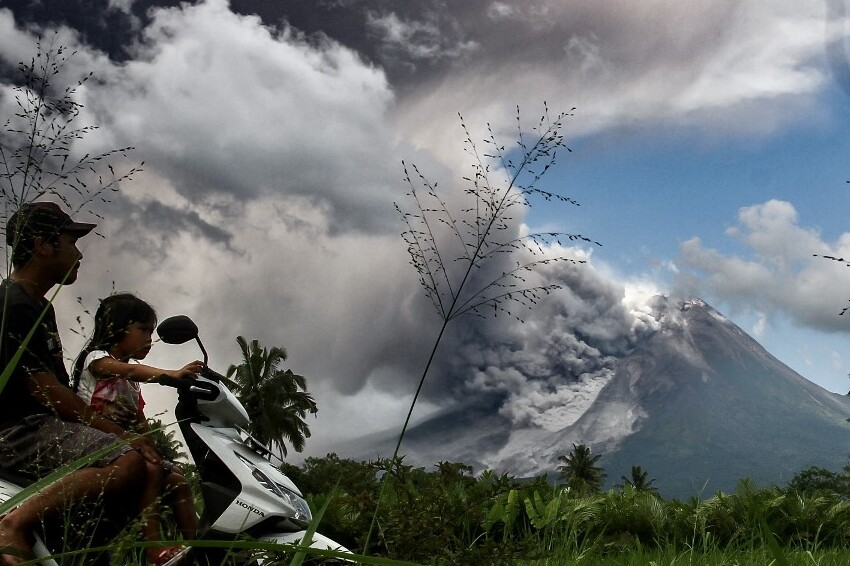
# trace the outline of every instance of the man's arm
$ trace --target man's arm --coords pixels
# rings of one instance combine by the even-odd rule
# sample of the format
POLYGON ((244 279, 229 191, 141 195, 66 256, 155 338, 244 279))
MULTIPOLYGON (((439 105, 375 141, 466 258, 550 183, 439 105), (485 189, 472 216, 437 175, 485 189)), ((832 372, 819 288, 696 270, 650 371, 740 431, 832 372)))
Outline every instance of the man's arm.
POLYGON ((153 443, 147 438, 140 438, 128 432, 110 420, 98 414, 68 387, 58 381, 54 374, 47 372, 31 373, 27 382, 30 393, 42 404, 51 408, 62 420, 86 424, 101 431, 111 433, 123 439, 133 439, 130 443, 133 447, 141 452, 144 457, 153 463, 160 463, 161 459, 153 448, 153 443))

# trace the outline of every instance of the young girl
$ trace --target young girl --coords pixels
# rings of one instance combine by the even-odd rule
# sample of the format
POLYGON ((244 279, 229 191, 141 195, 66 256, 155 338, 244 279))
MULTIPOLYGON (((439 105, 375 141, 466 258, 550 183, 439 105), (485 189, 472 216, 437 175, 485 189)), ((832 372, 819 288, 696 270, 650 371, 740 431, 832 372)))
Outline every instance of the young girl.
MULTIPOLYGON (((137 363, 149 353, 157 314, 149 304, 129 293, 118 293, 103 299, 96 313, 93 337, 76 360, 73 376, 73 388, 91 407, 125 429, 143 434, 151 431, 143 410, 144 402, 141 393, 140 383, 153 380, 164 374, 177 378, 190 378, 202 370, 203 362, 194 361, 177 370, 165 370, 137 363)), ((161 483, 150 481, 143 496, 144 537, 150 541, 161 540, 158 506, 158 498, 164 493, 171 501, 177 526, 184 539, 189 540, 196 537, 197 519, 191 489, 185 478, 171 467, 169 462, 157 465, 148 463, 148 476, 162 478, 161 483)), ((147 561, 157 565, 163 564, 180 552, 178 547, 158 548, 147 548, 147 561)))

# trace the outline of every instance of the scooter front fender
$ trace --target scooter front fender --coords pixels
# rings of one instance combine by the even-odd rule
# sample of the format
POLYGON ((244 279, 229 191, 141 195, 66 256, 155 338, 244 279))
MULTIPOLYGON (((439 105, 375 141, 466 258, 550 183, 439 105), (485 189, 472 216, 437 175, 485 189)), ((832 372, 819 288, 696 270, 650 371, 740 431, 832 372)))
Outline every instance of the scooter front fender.
MULTIPOLYGON (((287 533, 270 533, 259 537, 259 541, 280 544, 299 544, 306 536, 306 530, 287 533)), ((313 533, 310 544, 311 548, 326 550, 332 550, 346 553, 350 553, 349 550, 331 539, 319 533, 313 533)))

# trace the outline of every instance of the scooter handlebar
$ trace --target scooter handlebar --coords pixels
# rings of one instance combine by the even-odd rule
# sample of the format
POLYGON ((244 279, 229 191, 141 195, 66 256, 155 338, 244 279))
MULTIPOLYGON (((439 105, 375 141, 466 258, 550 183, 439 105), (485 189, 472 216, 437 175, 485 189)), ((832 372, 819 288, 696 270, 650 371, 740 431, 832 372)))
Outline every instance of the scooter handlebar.
MULTIPOLYGON (((185 389, 188 385, 195 381, 194 378, 175 378, 165 374, 160 374, 154 381, 162 385, 179 389, 185 389)), ((224 381, 227 378, 213 370, 207 366, 204 366, 198 375, 217 383, 224 381)))
POLYGON ((202 369, 200 373, 201 376, 211 380, 217 383, 225 380, 225 377, 205 365, 202 369))
POLYGON ((175 388, 179 390, 185 388, 191 384, 191 380, 186 380, 172 377, 166 374, 162 374, 156 378, 156 382, 161 385, 175 388))
MULTIPOLYGON (((210 401, 216 400, 220 393, 220 389, 215 385, 210 383, 188 378, 177 378, 171 377, 165 374, 161 374, 156 380, 159 384, 177 389, 180 394, 189 393, 199 399, 210 401)), ((202 376, 206 377, 202 371, 202 376)))

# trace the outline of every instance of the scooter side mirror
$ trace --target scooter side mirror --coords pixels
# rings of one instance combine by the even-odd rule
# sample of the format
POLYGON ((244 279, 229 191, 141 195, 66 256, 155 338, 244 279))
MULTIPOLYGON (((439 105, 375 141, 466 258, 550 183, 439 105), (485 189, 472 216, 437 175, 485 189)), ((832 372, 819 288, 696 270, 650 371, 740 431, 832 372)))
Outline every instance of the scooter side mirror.
POLYGON ((187 315, 175 315, 164 320, 157 326, 157 332, 163 342, 170 344, 182 344, 194 339, 198 339, 199 331, 197 326, 187 315))

